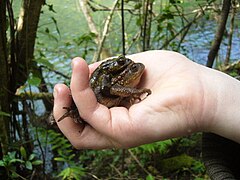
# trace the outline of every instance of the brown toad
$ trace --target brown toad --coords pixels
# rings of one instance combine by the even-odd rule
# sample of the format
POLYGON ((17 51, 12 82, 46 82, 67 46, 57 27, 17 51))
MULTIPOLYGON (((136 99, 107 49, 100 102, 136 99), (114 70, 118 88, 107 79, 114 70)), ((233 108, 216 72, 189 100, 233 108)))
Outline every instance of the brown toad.
MULTIPOLYGON (((98 102, 110 108, 116 106, 123 105, 123 102, 127 102, 131 104, 136 100, 141 100, 140 95, 147 93, 147 95, 151 95, 151 90, 146 88, 140 89, 136 88, 137 84, 139 83, 144 71, 145 67, 142 63, 136 63, 122 55, 119 57, 107 60, 100 64, 92 74, 90 78, 90 85, 96 96, 98 102)), ((62 117, 57 120, 58 122, 67 117, 72 117, 75 121, 82 122, 82 119, 81 119, 75 104, 70 107, 63 107, 68 110, 62 117)))

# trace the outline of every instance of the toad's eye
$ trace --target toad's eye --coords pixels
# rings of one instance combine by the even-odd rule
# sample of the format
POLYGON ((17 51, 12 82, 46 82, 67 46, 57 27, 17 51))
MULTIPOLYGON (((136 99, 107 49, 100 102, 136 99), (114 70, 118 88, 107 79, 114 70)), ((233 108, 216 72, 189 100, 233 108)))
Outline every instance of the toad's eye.
POLYGON ((119 66, 120 65, 124 65, 126 61, 125 60, 124 58, 120 58, 118 61, 119 66))
POLYGON ((133 72, 137 72, 138 70, 138 68, 137 64, 135 64, 131 66, 131 71, 133 72))

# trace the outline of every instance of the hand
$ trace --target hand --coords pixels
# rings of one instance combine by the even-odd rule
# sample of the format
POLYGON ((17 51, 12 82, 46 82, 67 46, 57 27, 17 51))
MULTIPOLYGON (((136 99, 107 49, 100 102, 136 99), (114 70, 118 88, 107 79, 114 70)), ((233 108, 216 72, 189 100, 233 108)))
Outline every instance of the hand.
POLYGON ((63 108, 71 105, 70 90, 71 89, 72 98, 77 106, 80 114, 86 123, 82 124, 76 123, 69 117, 57 123, 60 129, 63 133, 70 141, 74 147, 79 149, 84 148, 96 149, 111 148, 121 148, 132 147, 147 143, 185 135, 199 131, 215 131, 216 114, 219 110, 213 85, 205 82, 209 79, 208 75, 212 75, 219 76, 212 70, 208 69, 191 61, 184 56, 175 52, 165 51, 150 51, 127 56, 135 62, 140 62, 144 64, 146 69, 139 87, 151 88, 152 94, 142 101, 133 105, 128 109, 124 107, 114 107, 110 109, 98 103, 92 90, 89 86, 89 79, 90 73, 100 64, 98 63, 88 66, 85 61, 80 58, 75 58, 72 63, 73 69, 70 88, 63 84, 59 84, 55 86, 54 97, 54 115, 56 120, 66 112, 63 108), (211 107, 211 110, 207 109, 211 107))

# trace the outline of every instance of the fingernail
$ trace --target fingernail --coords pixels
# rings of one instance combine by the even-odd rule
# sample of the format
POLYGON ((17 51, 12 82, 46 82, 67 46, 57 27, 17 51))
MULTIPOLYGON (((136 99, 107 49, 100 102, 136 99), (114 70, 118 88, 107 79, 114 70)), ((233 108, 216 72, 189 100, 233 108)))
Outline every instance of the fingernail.
POLYGON ((72 64, 72 69, 75 65, 76 61, 77 58, 74 58, 72 61, 71 66, 72 64))
POLYGON ((54 98, 56 98, 58 94, 58 90, 56 86, 55 85, 53 94, 54 98))
POLYGON ((72 65, 72 69, 74 67, 76 63, 77 63, 82 59, 80 57, 76 57, 72 59, 72 64, 71 62, 72 65))

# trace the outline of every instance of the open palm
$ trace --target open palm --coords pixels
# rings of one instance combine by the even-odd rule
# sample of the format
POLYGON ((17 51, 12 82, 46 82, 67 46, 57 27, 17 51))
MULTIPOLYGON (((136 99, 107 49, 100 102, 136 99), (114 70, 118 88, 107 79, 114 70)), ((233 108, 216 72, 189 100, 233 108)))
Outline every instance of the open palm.
POLYGON ((94 94, 89 85, 89 75, 98 64, 88 66, 85 61, 80 58, 73 59, 73 70, 70 88, 62 84, 58 84, 55 88, 54 115, 56 120, 63 115, 65 111, 62 107, 70 106, 71 102, 70 93, 70 89, 74 101, 78 108, 80 115, 87 123, 77 124, 69 117, 58 123, 59 128, 76 148, 86 148, 97 149, 118 147, 130 147, 174 137, 185 135, 197 131, 201 128, 201 119, 203 119, 204 101, 204 88, 199 75, 200 73, 199 66, 182 55, 174 52, 164 51, 150 51, 131 55, 128 57, 136 62, 144 63, 146 70, 138 87, 151 88, 152 94, 140 102, 133 105, 128 109, 124 107, 114 107, 109 109, 98 103, 94 94))

